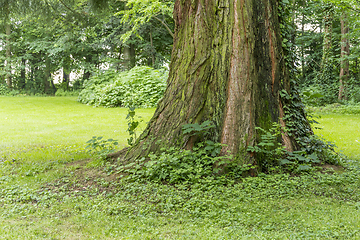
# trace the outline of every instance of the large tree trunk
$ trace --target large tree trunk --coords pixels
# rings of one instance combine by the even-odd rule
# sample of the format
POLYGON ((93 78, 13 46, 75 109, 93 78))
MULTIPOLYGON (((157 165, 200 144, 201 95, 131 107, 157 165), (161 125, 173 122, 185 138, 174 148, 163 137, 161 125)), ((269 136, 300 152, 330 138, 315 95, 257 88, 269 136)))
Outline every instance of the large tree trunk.
MULTIPOLYGON (((127 153, 126 158, 130 159, 145 155, 151 152, 158 152, 163 147, 175 146, 190 149, 198 139, 182 135, 182 125, 192 123, 201 123, 207 120, 212 120, 216 127, 211 130, 211 140, 225 144, 223 148, 223 155, 229 150, 241 163, 259 164, 263 159, 261 155, 247 152, 247 147, 256 144, 260 139, 261 132, 256 128, 270 129, 275 121, 285 127, 284 117, 285 113, 284 108, 285 104, 279 93, 290 92, 290 81, 285 65, 284 54, 282 50, 276 0, 205 0, 183 1, 178 0, 175 4, 174 15, 176 24, 174 44, 167 89, 164 97, 159 104, 153 117, 135 145, 127 153)), ((286 133, 282 133, 282 138, 277 139, 290 151, 300 148, 295 140, 286 133)))
POLYGON ((341 17, 341 58, 340 79, 340 83, 338 99, 341 100, 346 100, 347 98, 346 89, 345 87, 348 80, 350 74, 349 67, 349 59, 347 58, 350 54, 350 47, 349 40, 347 36, 349 32, 349 30, 347 18, 347 15, 344 11, 341 17))

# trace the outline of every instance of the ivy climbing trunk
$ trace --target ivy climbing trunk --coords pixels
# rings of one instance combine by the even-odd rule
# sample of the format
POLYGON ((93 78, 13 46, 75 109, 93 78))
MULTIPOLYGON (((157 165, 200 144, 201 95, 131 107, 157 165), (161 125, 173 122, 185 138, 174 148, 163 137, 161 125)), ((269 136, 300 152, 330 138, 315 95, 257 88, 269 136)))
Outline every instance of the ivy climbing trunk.
POLYGON ((323 48, 323 52, 321 66, 321 71, 323 72, 327 71, 327 69, 331 52, 332 42, 332 35, 333 15, 333 7, 330 3, 326 4, 324 9, 325 13, 324 20, 323 18, 324 24, 324 29, 323 48))
POLYGON ((349 67, 349 61, 348 57, 350 54, 350 47, 349 40, 347 36, 349 32, 349 30, 347 18, 347 14, 343 11, 341 18, 341 60, 340 77, 339 75, 340 83, 338 99, 341 100, 345 100, 347 99, 346 88, 346 84, 348 80, 350 74, 349 67))
POLYGON ((330 3, 325 3, 322 9, 323 11, 323 30, 324 28, 323 37, 323 50, 320 68, 320 70, 317 74, 315 81, 323 93, 327 93, 334 92, 334 94, 332 97, 336 98, 337 92, 332 91, 331 87, 334 82, 337 81, 336 77, 333 73, 333 62, 331 57, 332 55, 332 40, 333 22, 333 18, 334 6, 330 3))
MULTIPOLYGON (((305 81, 306 76, 305 75, 305 45, 304 40, 301 45, 301 73, 302 81, 305 81)), ((301 35, 303 38, 305 31, 305 15, 304 10, 302 10, 301 25, 301 35)))
MULTIPOLYGON (((210 140, 223 143, 222 153, 226 154, 229 150, 241 163, 257 164, 263 160, 261 154, 247 152, 247 146, 252 146, 258 142, 262 133, 256 128, 270 129, 275 121, 285 128, 286 101, 280 96, 289 96, 291 86, 285 60, 280 33, 277 0, 179 0, 175 2, 174 17, 176 24, 175 35, 169 76, 165 96, 160 102, 153 117, 145 130, 132 148, 127 152, 126 159, 132 159, 146 155, 150 152, 159 152, 161 148, 173 146, 189 149, 199 140, 195 136, 182 136, 182 128, 183 124, 201 123, 207 120, 212 121, 216 127, 211 130, 210 140)), ((285 132, 278 140, 290 151, 298 149, 298 145, 294 138, 285 132)))

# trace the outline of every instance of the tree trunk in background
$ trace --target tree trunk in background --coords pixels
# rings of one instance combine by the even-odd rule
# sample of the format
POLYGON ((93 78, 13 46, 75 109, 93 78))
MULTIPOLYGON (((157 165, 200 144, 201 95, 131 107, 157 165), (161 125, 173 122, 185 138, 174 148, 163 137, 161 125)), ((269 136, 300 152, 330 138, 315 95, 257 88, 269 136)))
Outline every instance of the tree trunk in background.
POLYGON ((30 77, 26 84, 26 88, 28 89, 32 89, 33 88, 35 84, 34 85, 35 79, 35 69, 33 61, 30 61, 30 77))
POLYGON ((18 87, 19 89, 23 89, 25 88, 26 80, 26 60, 27 59, 23 58, 21 60, 21 65, 20 78, 18 83, 18 87))
POLYGON ((125 46, 124 47, 123 51, 124 55, 124 67, 127 71, 135 66, 135 49, 133 44, 130 44, 125 46))
POLYGON ((57 89, 55 85, 53 80, 51 79, 50 83, 51 83, 53 93, 55 94, 57 90, 57 89))
POLYGON ((44 93, 48 94, 50 93, 50 89, 51 73, 51 61, 47 54, 45 57, 45 65, 46 63, 45 71, 45 75, 43 79, 44 93))
POLYGON ((4 1, 6 2, 4 3, 8 5, 4 8, 6 9, 5 16, 5 23, 6 41, 6 72, 7 70, 6 79, 7 87, 12 88, 11 68, 11 45, 10 41, 11 41, 10 37, 11 33, 11 28, 9 15, 10 15, 8 3, 8 1, 4 1))
POLYGON ((83 81, 88 80, 90 78, 91 74, 91 72, 86 70, 85 69, 83 76, 83 81))
MULTIPOLYGON (((82 76, 82 81, 88 80, 90 78, 91 74, 91 72, 89 68, 88 67, 84 69, 83 78, 82 76)), ((93 65, 93 56, 91 52, 86 56, 86 62, 88 66, 93 65)))
MULTIPOLYGON (((135 50, 134 45, 130 43, 126 43, 123 48, 124 60, 124 68, 125 70, 129 70, 135 66, 135 50)), ((129 9, 128 6, 125 5, 124 8, 124 10, 128 10, 129 9)))
MULTIPOLYGON (((301 47, 301 68, 302 78, 302 82, 304 82, 306 77, 305 76, 305 50, 304 52, 305 44, 303 40, 301 47)), ((303 38, 305 31, 304 32, 305 23, 305 15, 304 10, 302 10, 302 14, 301 27, 301 35, 303 38)))
POLYGON ((68 69, 65 67, 63 67, 63 82, 65 86, 66 90, 68 90, 69 86, 70 77, 70 73, 69 69, 68 69))
POLYGON ((155 66, 155 62, 154 49, 153 42, 152 31, 150 28, 149 37, 150 35, 151 50, 152 51, 151 54, 151 66, 153 67, 155 66))
POLYGON ((331 4, 327 4, 326 8, 325 9, 326 14, 324 18, 324 30, 323 49, 323 53, 321 65, 322 71, 326 71, 326 67, 329 62, 330 55, 331 51, 332 43, 332 30, 333 20, 333 16, 332 12, 333 8, 331 4))
POLYGON ((349 30, 347 18, 347 15, 344 11, 341 17, 341 60, 340 77, 340 83, 338 99, 341 100, 346 100, 347 98, 346 89, 346 85, 350 74, 349 67, 349 59, 347 58, 350 54, 350 47, 349 40, 347 36, 349 32, 349 30))
MULTIPOLYGON (((201 123, 207 120, 213 121, 216 127, 211 130, 211 140, 225 144, 223 148, 223 154, 229 151, 242 163, 258 164, 263 160, 261 155, 247 152, 247 147, 259 142, 261 133, 257 128, 270 129, 275 121, 285 127, 284 117, 285 113, 284 108, 285 104, 280 97, 280 92, 290 92, 290 82, 282 49, 276 0, 202 0, 184 1, 177 0, 175 4, 174 17, 176 24, 176 31, 167 88, 164 98, 159 104, 153 117, 135 145, 126 155, 126 159, 134 159, 140 156, 145 156, 150 152, 159 152, 162 147, 176 146, 189 149, 193 146, 197 139, 182 135, 182 126, 186 124, 201 123)), ((284 132, 281 139, 277 139, 290 151, 298 149, 298 145, 294 139, 284 132)))
MULTIPOLYGON (((5 71, 5 62, 4 60, 0 60, 0 72, 4 71, 5 71)), ((2 82, 6 83, 5 76, 5 74, 2 74, 0 73, 0 82, 2 82)))

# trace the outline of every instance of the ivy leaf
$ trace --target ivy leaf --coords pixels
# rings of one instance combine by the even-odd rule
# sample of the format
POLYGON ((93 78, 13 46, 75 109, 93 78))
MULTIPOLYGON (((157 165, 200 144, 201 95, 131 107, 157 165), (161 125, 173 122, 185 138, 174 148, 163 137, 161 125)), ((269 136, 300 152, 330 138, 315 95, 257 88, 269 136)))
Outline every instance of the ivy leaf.
POLYGON ((281 159, 280 161, 280 165, 289 164, 291 164, 294 163, 286 159, 281 159))
POLYGON ((309 165, 301 165, 296 169, 299 171, 306 171, 311 169, 312 167, 309 165))

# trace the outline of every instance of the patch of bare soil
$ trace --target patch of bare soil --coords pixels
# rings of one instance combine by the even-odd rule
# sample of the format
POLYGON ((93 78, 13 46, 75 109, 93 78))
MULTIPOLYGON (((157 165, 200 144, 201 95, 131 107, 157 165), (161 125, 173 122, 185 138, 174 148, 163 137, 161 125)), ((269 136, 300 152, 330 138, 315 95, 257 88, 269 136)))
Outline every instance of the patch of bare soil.
MULTIPOLYGON (((88 167, 88 163, 91 162, 91 159, 83 159, 85 160, 76 161, 68 163, 64 166, 67 168, 66 172, 67 172, 66 176, 60 178, 43 186, 40 191, 50 191, 54 193, 66 192, 67 195, 75 195, 84 194, 90 191, 94 192, 94 190, 97 194, 101 194, 104 192, 116 192, 117 184, 121 175, 116 173, 110 174, 104 171, 102 167, 96 168, 88 167)), ((127 152, 122 150, 122 151, 115 153, 109 155, 109 161, 115 161, 127 152)))
POLYGON ((324 164, 326 165, 321 165, 321 166, 323 170, 323 172, 326 171, 326 172, 333 171, 337 173, 341 173, 345 171, 345 168, 341 166, 336 165, 324 164))

